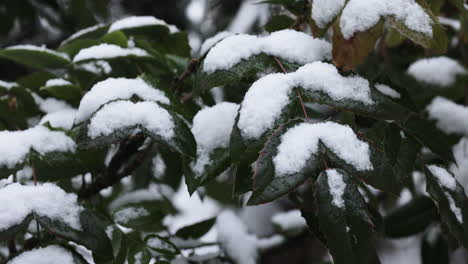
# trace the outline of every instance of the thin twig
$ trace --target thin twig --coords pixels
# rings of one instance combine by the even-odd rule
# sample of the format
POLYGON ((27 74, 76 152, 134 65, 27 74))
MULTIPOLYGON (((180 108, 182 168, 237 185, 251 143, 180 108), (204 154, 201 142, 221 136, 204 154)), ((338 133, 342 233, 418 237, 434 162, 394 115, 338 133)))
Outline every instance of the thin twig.
MULTIPOLYGON (((299 90, 295 88, 296 93, 298 96, 301 106, 303 112, 306 119, 308 120, 309 118, 303 101, 302 96, 299 90)), ((284 74, 288 73, 284 66, 283 65, 279 60, 279 59, 273 56, 273 58, 279 66, 283 72, 284 74)))
POLYGON ((172 90, 176 92, 178 92, 180 89, 182 82, 186 79, 191 75, 197 71, 200 65, 200 60, 198 59, 191 59, 188 65, 186 70, 179 76, 175 78, 172 84, 172 90))

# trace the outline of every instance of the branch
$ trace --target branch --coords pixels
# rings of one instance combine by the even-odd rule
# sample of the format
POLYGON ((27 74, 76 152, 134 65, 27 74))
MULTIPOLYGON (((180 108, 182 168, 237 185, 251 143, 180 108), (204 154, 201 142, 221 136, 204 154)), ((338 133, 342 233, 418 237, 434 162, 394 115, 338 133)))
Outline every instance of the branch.
POLYGON ((99 193, 100 191, 117 183, 124 177, 129 175, 134 170, 141 165, 146 155, 146 151, 138 153, 138 150, 145 140, 145 136, 141 133, 140 133, 122 142, 119 149, 110 162, 106 172, 95 180, 92 184, 88 185, 87 188, 81 190, 78 195, 82 199, 86 199, 99 193), (137 156, 124 168, 122 166, 129 161, 136 152, 137 156))
POLYGON ((188 65, 186 70, 179 76, 175 78, 172 84, 172 90, 176 92, 178 92, 179 91, 183 81, 186 79, 195 72, 197 71, 200 65, 200 59, 191 59, 188 65))

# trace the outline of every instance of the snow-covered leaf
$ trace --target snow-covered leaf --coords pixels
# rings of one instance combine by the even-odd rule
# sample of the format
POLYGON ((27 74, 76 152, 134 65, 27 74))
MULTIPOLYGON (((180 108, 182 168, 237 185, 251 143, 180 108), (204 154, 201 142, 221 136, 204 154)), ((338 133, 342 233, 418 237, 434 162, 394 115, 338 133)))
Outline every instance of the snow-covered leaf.
POLYGON ((0 56, 10 59, 18 63, 37 68, 65 68, 70 64, 70 60, 67 54, 62 53, 42 47, 30 45, 18 45, 8 47, 0 51, 0 56))
POLYGON ((316 183, 316 195, 318 207, 318 216, 320 228, 327 240, 327 246, 333 258, 333 262, 337 264, 364 263, 380 263, 379 259, 375 250, 373 241, 374 233, 374 221, 368 210, 367 205, 358 190, 357 186, 351 178, 344 171, 335 169, 328 169, 320 174, 316 183))
POLYGON ((156 257, 164 256, 166 258, 173 259, 176 255, 180 253, 179 249, 167 238, 154 234, 152 234, 145 237, 145 241, 148 248, 152 255, 156 257))
POLYGON ((44 86, 40 88, 40 91, 44 91, 48 93, 57 98, 65 100, 77 106, 81 98, 81 91, 79 87, 63 79, 51 79, 46 82, 44 86))
POLYGON ((468 201, 463 188, 449 171, 442 167, 435 165, 430 165, 425 168, 426 179, 427 183, 426 188, 431 197, 434 201, 438 209, 442 221, 448 228, 451 234, 456 238, 458 242, 466 248, 468 247, 468 201))
POLYGON ((74 252, 68 250, 63 247, 56 245, 49 245, 42 248, 36 248, 31 250, 25 251, 15 257, 7 262, 10 264, 20 264, 35 263, 42 264, 48 263, 79 264, 86 264, 87 262, 74 252))

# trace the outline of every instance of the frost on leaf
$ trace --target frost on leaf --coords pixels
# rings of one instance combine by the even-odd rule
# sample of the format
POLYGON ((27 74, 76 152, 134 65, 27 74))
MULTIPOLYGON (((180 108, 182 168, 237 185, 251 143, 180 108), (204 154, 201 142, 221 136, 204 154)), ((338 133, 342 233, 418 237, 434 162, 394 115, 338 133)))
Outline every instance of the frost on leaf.
POLYGON ((345 39, 351 38, 355 33, 366 31, 378 23, 381 17, 391 16, 403 22, 405 26, 412 30, 426 35, 430 37, 433 35, 431 18, 419 4, 417 4, 415 0, 394 0, 390 1, 382 0, 350 0, 343 9, 340 19, 340 27, 345 39))
POLYGON ((75 63, 93 60, 100 60, 113 59, 127 57, 147 58, 151 58, 151 55, 144 50, 139 48, 123 48, 119 46, 112 44, 107 44, 103 43, 105 44, 101 44, 87 48, 82 49, 77 53, 73 59, 74 64, 75 63))
POLYGON ((457 77, 461 75, 465 75, 468 73, 466 69, 457 61, 451 58, 443 56, 438 57, 428 58, 418 60, 411 64, 408 69, 408 74, 413 77, 417 80, 424 83, 444 87, 453 85, 456 81, 457 77))
POLYGON ((446 99, 442 97, 436 97, 427 107, 427 111, 429 115, 429 118, 436 120, 436 124, 439 129, 448 134, 458 134, 468 136, 468 107, 462 106, 464 105, 459 105, 450 100, 446 99))
POLYGON ((227 70, 240 62, 249 58, 249 57, 263 53, 280 58, 293 63, 304 64, 331 58, 331 44, 323 40, 314 38, 304 33, 291 30, 281 30, 273 33, 265 37, 260 37, 242 34, 231 36, 224 39, 214 46, 208 53, 204 61, 203 68, 204 72, 212 73, 218 70, 227 70))
POLYGON ((42 155, 51 152, 74 152, 76 148, 76 145, 74 141, 64 133, 59 131, 52 131, 43 126, 36 126, 36 127, 21 131, 0 131, 0 167, 6 167, 10 169, 24 162, 31 150, 35 151, 42 155))
POLYGON ((119 99, 130 99, 134 96, 137 96, 143 100, 159 102, 165 104, 169 104, 169 100, 162 91, 154 88, 140 78, 135 79, 119 78, 108 78, 106 80, 96 83, 87 94, 84 95, 80 103, 75 122, 77 124, 86 120, 103 105, 111 101, 119 99))
POLYGON ((21 224, 24 219, 33 213, 38 216, 45 217, 62 222, 77 230, 81 229, 80 219, 79 216, 82 209, 77 202, 77 196, 74 194, 68 194, 54 184, 46 183, 42 185, 32 186, 25 186, 17 183, 14 183, 0 189, 0 202, 2 205, 2 209, 0 212, 0 230, 4 230, 12 227, 21 224))
POLYGON ((26 264, 30 263, 41 264, 73 264, 75 263, 73 255, 67 250, 62 247, 55 245, 50 245, 43 248, 38 248, 28 251, 26 251, 15 257, 8 262, 8 264, 26 264))
POLYGON ((328 184, 331 196, 332 196, 332 201, 333 205, 339 208, 344 208, 345 205, 343 197, 345 191, 346 185, 343 180, 343 175, 338 171, 334 169, 330 169, 326 171, 328 184))
POLYGON ((341 159, 348 164, 354 166, 358 171, 372 170, 373 166, 370 160, 370 153, 368 143, 359 140, 350 127, 332 122, 325 122, 316 124, 304 123, 298 125, 288 130, 281 138, 281 142, 278 148, 277 154, 273 159, 275 169, 276 177, 284 177, 290 174, 297 173, 304 169, 308 160, 317 155, 319 150, 319 142, 321 142, 341 159))

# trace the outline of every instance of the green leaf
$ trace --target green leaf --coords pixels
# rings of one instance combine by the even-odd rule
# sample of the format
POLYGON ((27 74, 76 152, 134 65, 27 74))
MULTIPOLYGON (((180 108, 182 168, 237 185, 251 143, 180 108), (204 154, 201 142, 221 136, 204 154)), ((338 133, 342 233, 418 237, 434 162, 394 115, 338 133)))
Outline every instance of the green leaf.
POLYGON ((277 31, 289 28, 294 22, 294 20, 290 17, 286 15, 279 15, 271 17, 271 18, 268 23, 264 26, 266 31, 271 32, 277 31))
POLYGON ((100 38, 108 32, 109 26, 108 24, 99 24, 92 27, 84 29, 83 31, 79 31, 74 34, 67 39, 62 42, 60 48, 61 49, 75 42, 83 40, 95 40, 100 38))
POLYGON ((2 230, 0 230, 0 240, 3 241, 8 241, 14 238, 19 233, 26 231, 30 223, 34 218, 34 214, 29 214, 24 218, 22 222, 16 225, 14 225, 9 228, 2 230))
POLYGON ((128 39, 124 33, 120 31, 115 31, 111 33, 109 33, 107 34, 102 37, 101 38, 99 42, 102 43, 113 44, 119 46, 123 48, 127 48, 128 39))
POLYGON ((47 49, 38 47, 37 49, 19 48, 10 49, 6 49, 0 50, 0 57, 4 57, 14 61, 18 63, 37 68, 41 69, 46 68, 65 68, 70 64, 70 60, 63 55, 52 50, 47 49))
POLYGON ((80 222, 83 230, 76 230, 71 228, 67 225, 59 221, 53 220, 46 217, 38 216, 34 217, 38 221, 40 225, 50 232, 56 235, 84 246, 93 252, 93 258, 96 263, 105 263, 113 260, 113 251, 111 243, 105 231, 105 227, 95 215, 89 210, 83 210, 80 215, 80 222))
POLYGON ((75 85, 71 84, 66 84, 68 85, 62 85, 44 86, 40 88, 40 91, 44 91, 53 96, 60 99, 63 99, 69 102, 74 105, 78 106, 81 98, 81 91, 79 87, 75 85))
POLYGON ((58 49, 58 51, 66 53, 71 57, 73 57, 77 54, 78 54, 80 50, 91 47, 92 46, 99 45, 99 41, 98 40, 90 39, 78 39, 63 45, 58 49))
POLYGON ((336 170, 341 176, 345 185, 341 199, 343 199, 343 204, 341 208, 334 201, 335 197, 331 193, 337 190, 330 190, 327 171, 321 173, 318 178, 316 184, 316 195, 318 207, 318 216, 320 229, 323 233, 327 240, 327 246, 333 258, 334 264, 345 264, 380 263, 376 252, 373 246, 374 231, 373 230, 374 224, 365 202, 358 191, 357 186, 349 176, 343 170, 336 170))
MULTIPOLYGON (((450 233, 455 237, 458 242, 466 248, 468 248, 468 201, 463 188, 457 181, 455 190, 448 189, 441 184, 436 176, 432 174, 428 168, 425 168, 426 181, 427 181, 426 189, 430 196, 434 201, 438 209, 442 222, 447 226, 450 233)), ((456 181, 455 178, 452 179, 456 181)))
POLYGON ((425 196, 419 196, 388 214, 385 218, 385 236, 392 238, 398 238, 410 236, 418 233, 426 229, 432 222, 437 221, 437 211, 435 205, 429 197, 425 196))
POLYGON ((164 227, 162 223, 163 218, 167 215, 174 212, 175 209, 172 206, 167 200, 155 200, 157 201, 145 202, 133 203, 120 207, 113 212, 113 218, 116 223, 125 227, 143 231, 148 232, 156 232, 164 230, 164 227))
POLYGON ((188 226, 183 227, 176 231, 175 236, 185 239, 197 239, 201 237, 207 233, 209 231, 210 231, 216 221, 216 217, 213 217, 193 224, 188 226))

